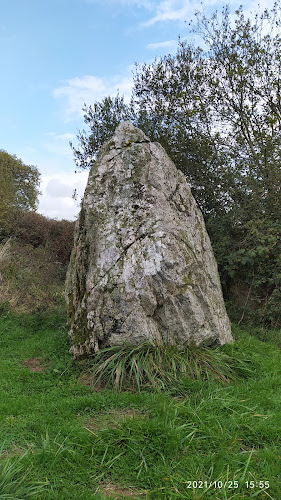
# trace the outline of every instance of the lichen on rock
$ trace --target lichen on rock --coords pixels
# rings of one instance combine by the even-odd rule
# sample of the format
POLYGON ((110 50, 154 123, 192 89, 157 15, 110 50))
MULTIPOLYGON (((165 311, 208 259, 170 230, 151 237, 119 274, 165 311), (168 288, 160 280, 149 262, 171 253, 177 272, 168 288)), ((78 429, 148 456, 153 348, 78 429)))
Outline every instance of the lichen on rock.
POLYGON ((163 342, 182 345, 195 344, 228 343, 232 341, 230 325, 225 309, 217 267, 203 219, 184 176, 175 166, 160 144, 151 142, 142 131, 127 121, 118 126, 112 139, 101 148, 96 162, 91 169, 75 232, 75 241, 66 283, 66 295, 71 352, 75 358, 89 355, 104 347, 125 343, 138 344, 144 341, 163 342))

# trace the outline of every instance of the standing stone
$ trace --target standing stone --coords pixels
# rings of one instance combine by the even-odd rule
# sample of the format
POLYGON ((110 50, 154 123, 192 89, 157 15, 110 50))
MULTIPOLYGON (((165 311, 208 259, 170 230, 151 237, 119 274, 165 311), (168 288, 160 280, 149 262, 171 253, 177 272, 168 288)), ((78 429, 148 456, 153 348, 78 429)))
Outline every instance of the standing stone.
POLYGON ((112 139, 101 148, 97 161, 91 169, 75 232, 75 241, 68 272, 66 287, 66 294, 71 352, 75 358, 91 354, 104 347, 125 343, 137 344, 147 341, 182 345, 195 344, 223 344, 232 342, 230 323, 225 309, 217 267, 202 215, 195 202, 183 173, 177 169, 160 144, 150 142, 143 132, 127 121, 118 126, 112 139))

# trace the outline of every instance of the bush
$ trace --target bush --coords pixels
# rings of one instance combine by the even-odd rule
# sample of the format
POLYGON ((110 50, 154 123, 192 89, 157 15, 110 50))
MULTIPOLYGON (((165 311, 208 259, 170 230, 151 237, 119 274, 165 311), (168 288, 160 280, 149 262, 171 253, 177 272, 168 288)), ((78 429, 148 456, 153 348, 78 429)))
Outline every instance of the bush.
MULTIPOLYGON (((0 246, 0 301, 4 304, 9 303, 11 308, 20 311, 30 312, 35 311, 43 311, 49 308, 55 308, 64 306, 64 285, 67 268, 73 244, 73 235, 74 223, 66 220, 58 221, 30 211, 18 211, 9 227, 10 238, 0 246)), ((2 305, 1 311, 6 310, 6 305, 2 305)))
POLYGON ((280 308, 281 294, 280 288, 281 282, 281 222, 273 217, 264 216, 237 225, 230 222, 227 227, 227 218, 224 225, 218 226, 217 221, 210 218, 207 225, 213 244, 214 251, 216 256, 225 297, 230 305, 229 310, 232 319, 239 322, 246 321, 254 323, 258 323, 264 327, 277 328, 281 326, 280 308))
POLYGON ((37 213, 30 211, 19 211, 10 228, 11 234, 24 244, 32 245, 35 248, 41 246, 48 249, 54 256, 54 258, 64 265, 68 263, 69 261, 73 245, 74 222, 66 220, 59 220, 51 219, 37 213))

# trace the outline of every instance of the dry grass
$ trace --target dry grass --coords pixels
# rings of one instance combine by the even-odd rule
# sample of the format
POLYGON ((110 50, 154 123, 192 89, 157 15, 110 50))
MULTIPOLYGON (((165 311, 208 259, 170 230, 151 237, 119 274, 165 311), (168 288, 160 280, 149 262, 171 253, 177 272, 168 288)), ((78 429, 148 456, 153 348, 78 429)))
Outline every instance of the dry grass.
POLYGON ((18 455, 20 456, 24 454, 26 450, 22 448, 14 446, 12 449, 8 450, 6 450, 0 453, 0 459, 4 459, 9 457, 13 457, 18 455))
POLYGON ((0 245, 0 263, 1 263, 6 260, 10 253, 11 246, 11 242, 12 238, 9 238, 8 240, 0 245))
POLYGON ((44 372, 47 367, 47 365, 45 364, 41 364, 41 362, 39 358, 30 358, 22 363, 22 365, 28 368, 29 368, 30 372, 44 372))
POLYGON ((137 490, 129 487, 123 487, 125 486, 115 484, 111 482, 103 481, 105 482, 101 482, 98 488, 95 492, 96 493, 100 493, 109 498, 113 498, 117 499, 128 498, 136 499, 143 498, 146 494, 146 492, 137 490))
POLYGON ((102 413, 98 415, 89 417, 89 418, 83 420, 83 427, 90 432, 104 430, 110 428, 115 428, 123 424, 126 420, 137 419, 145 419, 149 417, 146 414, 138 412, 135 409, 128 408, 124 409, 115 409, 109 410, 105 413, 102 413))

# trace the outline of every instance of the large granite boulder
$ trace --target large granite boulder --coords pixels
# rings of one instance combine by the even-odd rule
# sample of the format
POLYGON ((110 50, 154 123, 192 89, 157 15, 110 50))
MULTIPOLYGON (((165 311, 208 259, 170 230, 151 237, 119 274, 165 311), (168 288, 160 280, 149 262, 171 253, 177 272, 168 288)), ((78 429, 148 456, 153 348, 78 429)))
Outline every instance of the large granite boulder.
POLYGON ((75 358, 91 354, 104 347, 124 343, 138 344, 147 341, 185 345, 191 344, 224 344, 232 341, 230 323, 225 309, 217 267, 203 219, 184 176, 175 166, 160 144, 150 142, 143 132, 126 121, 118 126, 112 139, 101 148, 97 161, 91 169, 75 232, 75 242, 67 277, 66 294, 71 352, 75 358))

